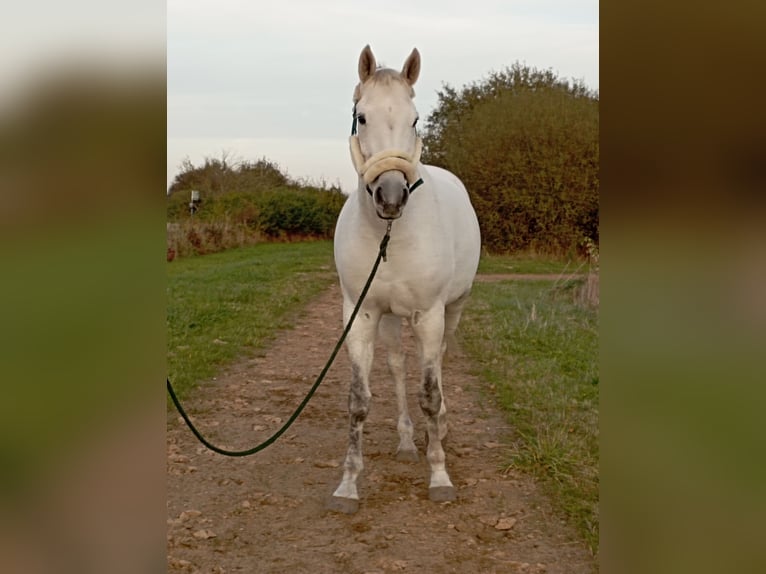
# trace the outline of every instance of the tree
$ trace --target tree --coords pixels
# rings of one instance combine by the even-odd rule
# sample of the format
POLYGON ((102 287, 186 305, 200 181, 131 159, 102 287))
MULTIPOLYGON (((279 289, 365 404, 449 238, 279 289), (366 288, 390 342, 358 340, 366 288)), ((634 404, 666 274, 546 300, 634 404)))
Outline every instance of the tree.
POLYGON ((491 251, 502 252, 527 249, 554 253, 569 252, 580 247, 586 237, 598 243, 598 96, 580 83, 570 83, 558 78, 550 71, 540 71, 516 63, 511 68, 491 74, 485 81, 464 87, 460 92, 447 85, 438 94, 439 104, 426 120, 423 160, 450 170, 460 177, 469 191, 481 225, 484 245, 491 251))

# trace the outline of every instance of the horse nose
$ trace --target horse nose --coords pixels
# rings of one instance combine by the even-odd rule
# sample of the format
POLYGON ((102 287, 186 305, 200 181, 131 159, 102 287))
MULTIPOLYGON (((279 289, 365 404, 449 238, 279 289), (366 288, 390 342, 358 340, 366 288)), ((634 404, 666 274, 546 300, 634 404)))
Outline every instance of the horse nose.
POLYGON ((403 208, 407 202, 409 194, 409 189, 402 177, 383 177, 388 174, 382 174, 375 186, 373 196, 379 215, 384 218, 394 219, 400 216, 403 208))

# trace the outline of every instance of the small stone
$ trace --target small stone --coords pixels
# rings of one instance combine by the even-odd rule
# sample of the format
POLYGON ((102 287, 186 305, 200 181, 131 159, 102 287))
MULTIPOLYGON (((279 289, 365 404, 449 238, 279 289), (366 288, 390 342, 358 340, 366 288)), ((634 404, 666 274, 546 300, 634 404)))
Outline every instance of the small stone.
POLYGON ((500 518, 495 525, 495 529, 499 530, 504 531, 512 529, 517 521, 515 518, 506 517, 504 518, 500 518))
POLYGON ((183 522, 191 518, 199 517, 202 513, 197 510, 189 509, 191 510, 182 511, 179 516, 179 520, 183 522))
POLYGON ((244 508, 249 508, 251 507, 251 503, 247 500, 246 500, 242 502, 241 506, 244 508))
POLYGON ((202 530, 195 531, 192 535, 196 538, 205 540, 207 539, 216 537, 215 533, 208 529, 200 529, 202 530))

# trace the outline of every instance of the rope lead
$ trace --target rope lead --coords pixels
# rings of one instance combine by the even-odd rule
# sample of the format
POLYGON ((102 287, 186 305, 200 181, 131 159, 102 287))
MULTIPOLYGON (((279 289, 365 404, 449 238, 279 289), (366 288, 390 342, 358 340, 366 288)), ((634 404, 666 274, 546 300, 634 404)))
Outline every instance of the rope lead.
POLYGON ((214 445, 204 438, 192 423, 176 395, 168 377, 167 379, 167 390, 176 408, 191 431, 202 444, 210 450, 222 455, 232 457, 242 457, 254 454, 273 444, 294 422, 308 403, 323 380, 347 336, 370 287, 381 261, 386 261, 386 250, 390 237, 392 221, 388 221, 386 232, 380 244, 378 254, 369 277, 361 293, 358 301, 341 336, 331 354, 329 359, 306 396, 295 411, 283 426, 265 441, 249 449, 237 451, 228 450, 214 445))

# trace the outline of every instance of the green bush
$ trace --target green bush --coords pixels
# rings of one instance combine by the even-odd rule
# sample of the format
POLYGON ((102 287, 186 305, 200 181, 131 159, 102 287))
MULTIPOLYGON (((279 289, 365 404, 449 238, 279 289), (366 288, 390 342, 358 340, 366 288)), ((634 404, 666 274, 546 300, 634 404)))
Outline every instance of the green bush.
POLYGON ((167 199, 167 217, 169 224, 168 246, 178 256, 210 253, 263 240, 327 239, 332 237, 336 220, 346 198, 337 187, 319 187, 304 183, 291 182, 270 162, 262 160, 254 164, 242 162, 232 165, 224 161, 206 159, 202 168, 185 161, 183 170, 176 178, 167 199), (200 192, 200 201, 194 214, 189 211, 192 189, 200 192))
POLYGON ((598 194, 599 180, 598 170, 599 150, 598 97, 580 84, 569 84, 548 71, 543 72, 515 64, 512 68, 493 74, 482 83, 465 87, 459 92, 447 86, 439 94, 439 104, 426 121, 424 161, 449 169, 461 178, 469 191, 479 219, 485 248, 493 252, 528 250, 558 254, 571 254, 582 250, 582 240, 587 237, 598 244, 599 210, 598 194))
POLYGON ((258 199, 260 230, 269 237, 276 238, 310 237, 315 238, 331 238, 335 224, 342 202, 340 195, 330 196, 333 192, 320 191, 311 189, 296 189, 285 188, 262 193, 258 199))

